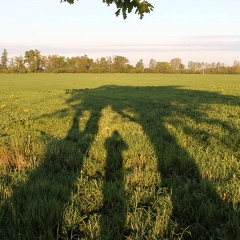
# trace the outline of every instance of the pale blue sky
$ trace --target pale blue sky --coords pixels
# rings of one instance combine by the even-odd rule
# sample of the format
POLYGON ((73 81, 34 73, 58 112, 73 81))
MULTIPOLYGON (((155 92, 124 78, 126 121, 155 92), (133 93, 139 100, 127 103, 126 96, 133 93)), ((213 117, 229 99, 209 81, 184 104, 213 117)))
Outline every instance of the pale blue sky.
POLYGON ((186 65, 188 61, 221 62, 231 65, 234 60, 240 60, 240 0, 149 0, 155 7, 151 14, 146 14, 142 21, 132 12, 125 21, 121 16, 117 17, 114 14, 116 10, 115 6, 108 7, 99 0, 80 0, 73 5, 66 3, 60 3, 60 0, 13 0, 9 1, 2 1, 0 11, 1 32, 0 37, 0 52, 5 48, 9 51, 9 56, 24 55, 25 51, 32 49, 38 49, 43 55, 54 54, 69 56, 83 55, 85 54, 94 59, 104 56, 122 55, 127 57, 133 65, 142 58, 147 66, 151 58, 161 61, 169 61, 175 57, 180 57, 186 65))

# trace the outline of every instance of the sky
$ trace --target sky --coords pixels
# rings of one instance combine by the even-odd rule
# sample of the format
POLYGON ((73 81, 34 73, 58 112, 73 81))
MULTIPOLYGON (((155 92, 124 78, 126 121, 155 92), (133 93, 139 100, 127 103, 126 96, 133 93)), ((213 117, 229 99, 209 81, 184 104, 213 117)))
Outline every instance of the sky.
POLYGON ((189 61, 208 62, 220 62, 231 66, 235 60, 240 61, 240 0, 148 0, 154 7, 153 11, 140 20, 138 15, 131 13, 126 20, 115 16, 116 9, 114 5, 108 7, 102 0, 80 0, 71 5, 67 3, 60 3, 60 0, 12 0, 10 1, 1 1, 0 14, 1 29, 0 36, 0 53, 6 48, 10 57, 24 55, 25 51, 37 49, 44 55, 51 55, 55 54, 68 57, 87 55, 95 60, 98 58, 118 55, 127 57, 134 66, 142 58, 147 67, 150 59, 169 62, 173 58, 180 58, 186 66, 189 61))

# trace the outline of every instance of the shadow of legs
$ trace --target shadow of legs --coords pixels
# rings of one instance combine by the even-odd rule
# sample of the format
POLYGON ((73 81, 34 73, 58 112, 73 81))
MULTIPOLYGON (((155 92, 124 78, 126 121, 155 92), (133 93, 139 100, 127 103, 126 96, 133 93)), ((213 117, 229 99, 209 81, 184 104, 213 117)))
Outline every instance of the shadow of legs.
POLYGON ((100 233, 101 239, 123 239, 124 233, 124 228, 126 219, 125 186, 124 177, 122 153, 127 147, 120 135, 116 130, 112 136, 105 141, 105 147, 107 151, 106 165, 105 172, 105 177, 102 190, 104 195, 104 204, 102 209, 102 213, 100 223, 100 233))

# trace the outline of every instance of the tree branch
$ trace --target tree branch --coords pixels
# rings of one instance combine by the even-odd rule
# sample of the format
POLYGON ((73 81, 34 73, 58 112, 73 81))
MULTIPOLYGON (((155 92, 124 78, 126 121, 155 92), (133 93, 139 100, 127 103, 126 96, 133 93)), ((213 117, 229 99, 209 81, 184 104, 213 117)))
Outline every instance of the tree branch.
MULTIPOLYGON (((116 15, 117 16, 118 16, 122 13, 124 19, 128 18, 127 17, 127 14, 131 13, 133 10, 133 9, 135 10, 135 14, 139 14, 141 20, 143 18, 145 13, 149 13, 154 10, 153 9, 154 7, 150 3, 146 1, 136 0, 103 0, 103 3, 106 3, 108 6, 112 4, 115 4, 117 8, 116 15)), ((61 0, 61 2, 67 2, 70 4, 75 4, 73 3, 77 0, 61 0)))

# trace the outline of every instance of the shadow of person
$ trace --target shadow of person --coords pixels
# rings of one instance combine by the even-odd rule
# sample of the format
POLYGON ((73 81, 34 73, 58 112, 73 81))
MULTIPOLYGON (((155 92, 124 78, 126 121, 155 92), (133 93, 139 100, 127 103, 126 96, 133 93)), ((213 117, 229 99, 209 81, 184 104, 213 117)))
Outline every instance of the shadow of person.
MULTIPOLYGON (((240 106, 238 97, 211 92, 185 89, 179 86, 149 87, 104 86, 99 88, 85 91, 75 91, 76 98, 81 93, 86 103, 96 98, 101 104, 101 109, 111 105, 111 109, 122 117, 140 126, 152 145, 157 161, 157 169, 160 174, 162 186, 157 186, 162 189, 167 189, 171 198, 173 209, 171 216, 171 220, 174 226, 170 231, 174 235, 165 235, 166 238, 173 237, 185 239, 224 239, 239 238, 239 205, 223 200, 221 194, 217 189, 222 179, 217 175, 211 154, 215 154, 214 149, 211 149, 211 141, 217 141, 221 147, 221 151, 231 151, 231 156, 237 152, 238 141, 232 142, 223 137, 216 134, 216 129, 223 128, 231 135, 239 136, 239 128, 217 115, 210 119, 207 112, 215 105, 230 107, 240 106)), ((238 155, 232 160, 224 181, 232 181, 234 173, 238 174, 236 166, 238 155)), ((133 236, 135 230, 128 226, 128 230, 124 232, 124 237, 133 236)), ((106 226, 103 222, 105 217, 103 213, 101 220, 101 234, 105 233, 106 226)), ((220 161, 218 171, 230 162, 220 161)), ((141 208, 145 206, 145 210, 153 203, 141 202, 141 208)), ((151 238, 147 231, 145 237, 151 238)), ((124 204, 128 205, 127 199, 124 204)), ((216 111, 213 107, 212 111, 216 111)))
MULTIPOLYGON (((45 157, 41 163, 26 177, 26 181, 20 185, 16 185, 10 198, 1 208, 0 229, 0 236, 4 239, 57 239, 60 233, 64 209, 69 200, 79 174, 92 143, 99 131, 99 122, 104 108, 110 106, 112 110, 123 118, 141 127, 143 134, 150 140, 157 162, 157 170, 161 178, 161 186, 154 186, 160 189, 167 189, 171 198, 173 209, 171 220, 175 225, 170 231, 165 233, 165 238, 199 239, 240 239, 239 218, 239 202, 234 204, 233 209, 233 202, 224 201, 220 198, 217 188, 221 183, 222 179, 214 175, 214 168, 208 170, 209 174, 204 175, 204 168, 211 168, 213 151, 207 147, 214 139, 223 150, 230 151, 235 154, 239 145, 238 141, 230 142, 205 128, 201 131, 200 126, 205 125, 210 128, 217 126, 222 126, 228 131, 230 136, 239 136, 239 128, 224 120, 218 115, 213 119, 208 118, 208 111, 212 104, 231 106, 239 106, 239 98, 206 91, 187 90, 178 86, 156 87, 103 86, 95 89, 87 90, 72 90, 68 101, 72 114, 72 123, 65 139, 53 139, 49 141, 45 157), (84 130, 79 130, 79 119, 86 111, 90 111, 90 117, 86 124, 84 130), (191 146, 192 142, 197 149, 191 146)), ((125 187, 122 152, 134 145, 128 146, 117 131, 104 142, 107 153, 105 177, 102 190, 104 196, 102 208, 98 212, 100 216, 100 235, 104 240, 106 235, 109 239, 118 234, 119 238, 133 237, 138 230, 128 227, 128 233, 124 232, 124 226, 128 213, 128 201, 125 197, 125 187)), ((236 162, 236 158, 232 158, 232 164, 224 180, 231 182, 233 178, 233 173, 239 174, 236 162)), ((151 209, 151 202, 141 202, 141 208, 151 209)), ((151 240, 151 224, 143 237, 151 240)), ((78 235, 86 237, 79 228, 78 235)), ((224 167, 227 163, 217 162, 224 167)), ((154 217, 156 211, 152 209, 154 217)))
POLYGON ((101 210, 100 229, 100 239, 123 239, 124 235, 124 229, 126 218, 127 210, 126 206, 125 191, 125 186, 123 164, 122 152, 128 148, 118 131, 114 131, 111 137, 107 138, 105 142, 105 147, 107 151, 105 174, 102 190, 104 198, 103 201, 103 206, 101 210))
MULTIPOLYGON (((202 161, 212 162, 211 152, 215 154, 214 150, 211 150, 208 145, 213 139, 221 145, 223 150, 237 152, 236 143, 226 142, 224 137, 220 137, 216 134, 212 134, 209 130, 203 130, 199 131, 199 125, 208 125, 209 129, 219 126, 223 127, 232 134, 239 136, 239 128, 233 125, 227 123, 220 118, 208 119, 207 111, 211 109, 211 104, 216 104, 232 106, 238 106, 239 102, 239 98, 232 96, 224 96, 217 93, 182 89, 178 87, 140 87, 136 88, 130 87, 121 88, 115 87, 109 91, 118 91, 118 94, 110 93, 114 96, 125 99, 124 106, 117 101, 112 100, 112 109, 122 116, 142 126, 144 132, 150 140, 157 158, 158 170, 161 175, 162 187, 167 188, 172 196, 173 210, 171 218, 175 223, 174 231, 175 237, 180 236, 184 239, 226 239, 233 235, 235 239, 240 238, 239 219, 239 204, 233 208, 232 204, 222 200, 216 189, 219 179, 215 176, 205 176, 202 172, 206 171, 206 166, 210 167, 207 163, 202 161), (191 142, 194 138, 199 149, 195 149, 191 147, 191 142), (136 117, 132 117, 131 114, 126 114, 126 109, 130 112, 134 112, 136 117), (203 152, 199 156, 196 152, 203 152), (207 156, 202 160, 203 155, 207 156), (205 154, 208 150, 209 154, 205 154), (195 154, 189 154, 195 152, 195 154)), ((232 167, 230 175, 226 177, 230 180, 234 172, 237 174, 237 170, 232 167)), ((237 158, 235 158, 233 166, 237 166, 237 158)), ((224 163, 220 163, 224 167, 224 163)))
MULTIPOLYGON (((20 172, 18 177, 26 180, 20 185, 14 186, 12 195, 1 208, 0 229, 0 238, 5 239, 59 239, 61 235, 64 209, 70 198, 72 192, 75 188, 75 183, 83 166, 83 162, 86 157, 89 148, 94 138, 98 131, 98 122, 101 116, 99 109, 93 109, 94 103, 90 101, 84 105, 84 103, 75 102, 80 98, 76 99, 74 95, 71 95, 67 102, 69 105, 69 110, 65 115, 72 114, 72 123, 64 139, 49 138, 45 155, 37 167, 28 174, 27 172, 20 172), (86 124, 84 130, 80 131, 79 126, 79 120, 86 109, 92 113, 86 124)), ((47 118, 58 117, 58 112, 54 114, 44 116, 47 118)))

